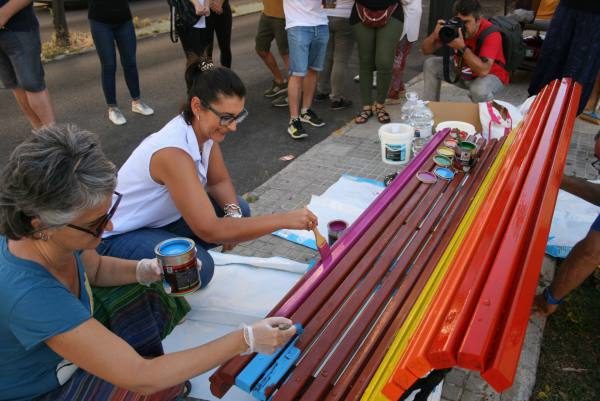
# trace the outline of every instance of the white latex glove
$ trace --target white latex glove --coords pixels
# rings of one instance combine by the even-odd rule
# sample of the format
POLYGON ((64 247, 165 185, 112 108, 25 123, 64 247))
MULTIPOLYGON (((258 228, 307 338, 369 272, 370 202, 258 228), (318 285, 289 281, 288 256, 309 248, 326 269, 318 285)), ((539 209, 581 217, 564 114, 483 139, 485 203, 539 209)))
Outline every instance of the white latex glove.
POLYGON ((157 259, 155 258, 153 259, 142 259, 137 263, 136 270, 136 278, 137 282, 143 285, 148 286, 152 283, 162 279, 162 270, 158 263, 157 259))
POLYGON ((254 323, 251 326, 243 325, 243 331, 244 339, 249 347, 246 352, 247 354, 255 352, 266 354, 271 354, 287 342, 296 333, 296 329, 291 320, 283 317, 270 317, 254 323))

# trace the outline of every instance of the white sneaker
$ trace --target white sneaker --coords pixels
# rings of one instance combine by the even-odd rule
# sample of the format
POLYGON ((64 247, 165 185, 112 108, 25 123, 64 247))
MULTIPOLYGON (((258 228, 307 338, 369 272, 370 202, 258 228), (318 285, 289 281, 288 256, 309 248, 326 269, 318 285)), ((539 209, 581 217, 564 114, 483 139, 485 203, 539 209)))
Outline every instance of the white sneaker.
POLYGON ((126 119, 118 107, 110 107, 108 110, 108 117, 110 121, 116 125, 122 125, 126 123, 127 121, 126 119))
POLYGON ((142 101, 138 100, 139 101, 132 101, 132 112, 147 116, 154 114, 154 110, 142 101))

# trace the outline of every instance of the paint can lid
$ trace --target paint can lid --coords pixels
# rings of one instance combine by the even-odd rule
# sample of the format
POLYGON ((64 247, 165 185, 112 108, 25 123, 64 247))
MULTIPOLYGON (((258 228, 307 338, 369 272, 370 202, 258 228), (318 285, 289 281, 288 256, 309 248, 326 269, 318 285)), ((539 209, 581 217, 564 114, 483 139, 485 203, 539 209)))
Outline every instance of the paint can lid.
POLYGON ((437 182, 437 179, 436 175, 428 171, 421 171, 416 174, 416 178, 420 181, 426 184, 433 184, 437 182))
POLYGON ((449 147, 443 146, 437 149, 437 154, 443 156, 450 158, 453 157, 455 152, 454 149, 453 149, 449 147))
POLYGON ((440 178, 446 180, 450 181, 454 178, 455 174, 454 171, 446 167, 438 167, 434 169, 434 171, 435 175, 440 178))
POLYGON ((433 157, 433 160, 436 165, 442 167, 449 167, 452 163, 451 159, 448 157, 440 155, 437 155, 433 157))

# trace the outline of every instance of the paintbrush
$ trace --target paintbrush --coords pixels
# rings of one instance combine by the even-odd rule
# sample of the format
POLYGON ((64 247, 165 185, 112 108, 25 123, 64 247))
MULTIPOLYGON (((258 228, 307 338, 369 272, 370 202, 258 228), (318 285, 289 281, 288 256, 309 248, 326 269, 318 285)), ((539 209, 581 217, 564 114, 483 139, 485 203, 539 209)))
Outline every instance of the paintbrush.
POLYGON ((326 240, 321 234, 316 226, 311 229, 312 230, 315 236, 316 245, 321 257, 322 262, 323 261, 329 257, 331 256, 331 251, 329 245, 326 240))

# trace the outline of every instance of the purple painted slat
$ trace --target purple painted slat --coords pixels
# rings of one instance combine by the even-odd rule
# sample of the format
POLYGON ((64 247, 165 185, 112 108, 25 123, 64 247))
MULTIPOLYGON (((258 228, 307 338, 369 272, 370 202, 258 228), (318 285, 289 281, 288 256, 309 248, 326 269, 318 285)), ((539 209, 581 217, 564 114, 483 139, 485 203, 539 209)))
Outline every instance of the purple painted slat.
POLYGON ((433 137, 417 156, 404 168, 392 182, 357 219, 331 248, 331 257, 326 259, 324 264, 322 260, 308 272, 309 276, 304 282, 272 316, 291 316, 313 291, 324 277, 329 273, 378 217, 381 213, 414 176, 443 140, 451 129, 447 128, 436 133, 433 137))

